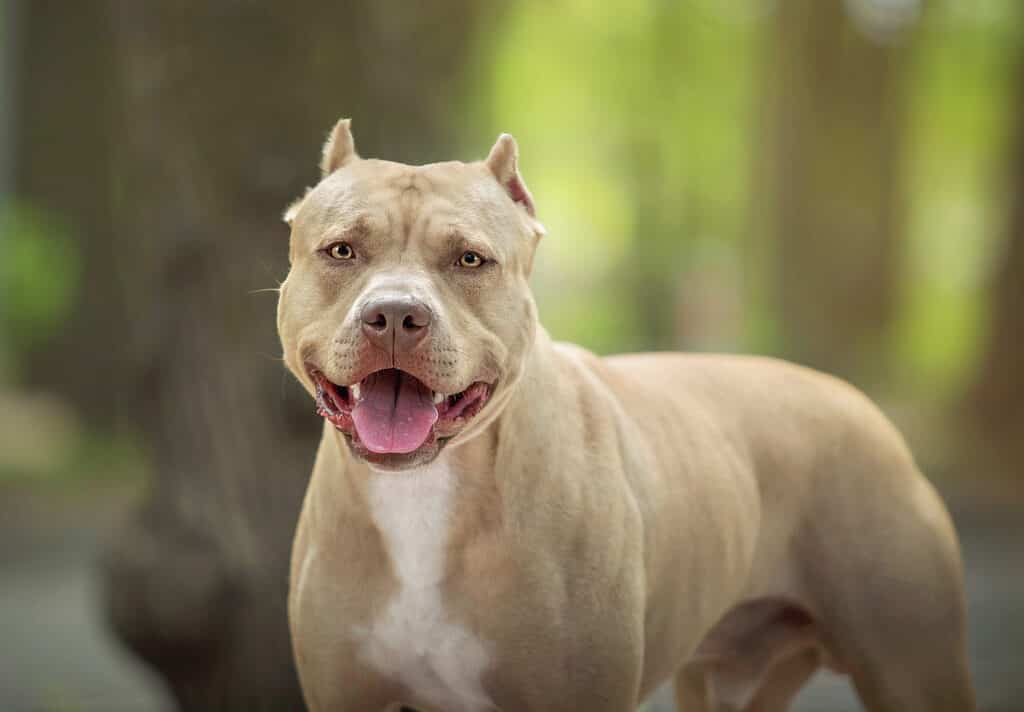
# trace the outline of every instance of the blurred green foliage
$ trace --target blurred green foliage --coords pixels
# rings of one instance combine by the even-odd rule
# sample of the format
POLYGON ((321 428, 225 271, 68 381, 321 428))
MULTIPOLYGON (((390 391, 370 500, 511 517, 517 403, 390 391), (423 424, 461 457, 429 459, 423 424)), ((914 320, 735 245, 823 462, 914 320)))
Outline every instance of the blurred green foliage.
POLYGON ((8 368, 17 376, 20 358, 47 342, 70 314, 72 303, 80 287, 80 258, 74 234, 61 217, 20 201, 8 200, 0 209, 0 332, 6 345, 8 368))
MULTIPOLYGON (((511 131, 520 142, 522 168, 549 234, 541 243, 534 279, 543 322, 556 338, 576 341, 601 353, 648 348, 721 349, 783 354, 776 307, 768 297, 772 248, 752 216, 763 135, 759 111, 765 95, 763 65, 773 37, 766 4, 760 0, 664 2, 653 0, 543 3, 526 0, 506 7, 498 31, 474 37, 475 60, 466 67, 464 100, 449 119, 464 124, 464 158, 482 157, 498 131, 511 131), (699 301, 706 324, 680 337, 679 324, 693 317, 685 305, 699 301), (655 302, 668 293, 682 306, 665 309, 655 302)), ((1004 233, 1010 127, 1016 118, 1009 101, 1023 43, 1024 9, 1017 0, 924 2, 909 45, 909 117, 904 128, 903 169, 906 198, 900 308, 893 342, 895 371, 885 385, 901 398, 940 402, 959 392, 975 366, 984 335, 988 279, 1004 233)), ((81 290, 89 288, 74 230, 64 217, 10 198, 0 211, 0 383, 19 384, 27 359, 63 327, 81 290)), ((121 437, 89 435, 73 440, 103 463, 102 448, 121 453, 121 437)))
POLYGON ((744 231, 750 157, 750 111, 753 98, 753 65, 758 27, 753 18, 715 8, 708 3, 619 2, 602 3, 522 3, 512 8, 497 43, 485 49, 493 54, 483 96, 485 123, 515 133, 521 145, 523 169, 550 235, 542 245, 536 281, 545 324, 556 335, 604 352, 645 347, 664 341, 673 329, 633 319, 644 282, 676 278, 690 267, 702 241, 736 243, 744 231), (610 294, 609 285, 619 284, 623 289, 610 294))
MULTIPOLYGON (((766 254, 753 245, 762 235, 748 219, 758 139, 756 120, 765 43, 771 40, 762 2, 729 3, 614 0, 606 3, 518 3, 511 8, 497 41, 480 45, 481 63, 490 69, 476 78, 476 141, 486 140, 480 126, 514 132, 521 143, 523 169, 549 234, 542 244, 535 281, 544 322, 553 334, 603 352, 649 347, 668 330, 646 334, 634 318, 637 280, 684 279, 703 270, 707 254, 727 263, 742 295, 744 315, 734 343, 712 343, 717 348, 784 354, 761 283, 766 266, 749 262, 766 254)), ((946 396, 961 386, 977 356, 985 298, 984 287, 1001 234, 1011 85, 1021 40, 1021 10, 1013 0, 931 3, 923 11, 912 41, 905 165, 908 205, 905 240, 907 256, 896 345, 897 382, 906 395, 946 396)))
POLYGON ((897 332, 897 368, 910 394, 941 396, 960 387, 975 363, 982 340, 987 280, 1005 230, 1010 127, 1015 119, 1011 104, 1022 39, 1022 7, 1011 0, 989 0, 977 3, 941 3, 924 14, 911 74, 912 111, 906 134, 909 163, 907 173, 910 205, 906 235, 909 260, 904 289, 905 306, 897 332))

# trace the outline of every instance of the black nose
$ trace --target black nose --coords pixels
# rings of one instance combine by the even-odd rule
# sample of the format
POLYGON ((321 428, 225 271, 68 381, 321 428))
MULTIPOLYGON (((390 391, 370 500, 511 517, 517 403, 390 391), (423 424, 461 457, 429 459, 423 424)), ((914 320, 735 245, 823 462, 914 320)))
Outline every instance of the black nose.
POLYGON ((428 332, 432 316, 430 309, 423 302, 411 297, 399 296, 372 299, 365 304, 361 311, 362 327, 365 334, 378 347, 389 352, 410 350, 422 341, 428 332))

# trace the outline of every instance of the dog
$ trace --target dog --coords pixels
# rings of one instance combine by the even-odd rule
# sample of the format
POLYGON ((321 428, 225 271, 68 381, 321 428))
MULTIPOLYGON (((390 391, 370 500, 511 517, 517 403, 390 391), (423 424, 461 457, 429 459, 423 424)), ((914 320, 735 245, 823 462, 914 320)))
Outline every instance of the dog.
POLYGON ((527 279, 544 230, 518 166, 518 144, 502 134, 484 161, 413 166, 358 156, 348 120, 340 120, 323 148, 321 181, 288 209, 290 271, 279 292, 278 325, 286 365, 315 400, 324 428, 293 544, 288 610, 295 660, 307 705, 314 711, 411 710, 426 712, 633 711, 658 685, 674 679, 679 710, 783 710, 812 673, 824 667, 849 676, 867 709, 880 712, 970 711, 974 703, 966 656, 962 563, 951 518, 893 426, 863 394, 835 378, 774 359, 723 355, 643 354, 600 358, 574 345, 555 343, 540 325, 527 279))

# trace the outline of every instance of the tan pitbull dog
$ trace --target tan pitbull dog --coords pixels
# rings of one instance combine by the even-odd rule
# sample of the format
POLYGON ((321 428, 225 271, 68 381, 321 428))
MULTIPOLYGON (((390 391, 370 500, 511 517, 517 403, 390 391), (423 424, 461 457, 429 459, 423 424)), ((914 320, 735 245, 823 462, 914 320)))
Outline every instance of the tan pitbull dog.
POLYGON ((781 710, 821 665, 849 675, 868 709, 889 712, 972 710, 973 699, 965 658, 965 615, 959 547, 947 512, 891 424, 862 394, 834 378, 773 360, 751 357, 657 354, 599 358, 575 346, 553 343, 539 324, 527 279, 542 229, 517 167, 517 144, 504 134, 483 162, 411 166, 357 157, 347 119, 338 123, 323 152, 323 180, 288 210, 291 270, 280 291, 278 323, 286 364, 315 399, 325 426, 294 543, 289 610, 294 650, 306 700, 311 710, 419 710, 423 712, 633 711, 657 686, 674 677, 681 710, 781 710))

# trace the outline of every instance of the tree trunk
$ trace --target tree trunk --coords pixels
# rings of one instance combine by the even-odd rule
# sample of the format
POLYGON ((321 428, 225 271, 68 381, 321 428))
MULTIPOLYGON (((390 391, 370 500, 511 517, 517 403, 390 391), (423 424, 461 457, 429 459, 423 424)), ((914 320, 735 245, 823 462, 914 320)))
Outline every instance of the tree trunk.
POLYGON ((163 674, 183 709, 293 709, 301 707, 286 626, 287 565, 292 535, 315 449, 318 424, 310 401, 283 371, 274 325, 275 296, 252 291, 275 287, 286 271, 287 230, 279 218, 286 204, 317 178, 318 151, 329 127, 340 115, 352 116, 362 154, 414 161, 447 154, 456 132, 448 117, 474 25, 483 10, 463 0, 414 6, 394 1, 298 9, 289 3, 115 0, 116 50, 120 59, 119 196, 116 262, 132 310, 113 349, 129 349, 135 369, 133 412, 150 440, 158 476, 148 500, 105 558, 106 607, 117 634, 163 674))
POLYGON ((887 334, 898 299, 896 286, 902 260, 899 239, 902 227, 900 172, 905 97, 903 74, 905 49, 893 35, 884 43, 872 38, 849 14, 843 0, 789 0, 777 5, 765 86, 768 113, 767 152, 759 180, 755 225, 765 224, 770 242, 763 249, 771 252, 775 267, 774 290, 780 322, 778 330, 783 352, 794 360, 860 381, 872 379, 885 360, 887 334))
POLYGON ((1010 167, 1008 199, 1009 211, 1003 255, 992 281, 987 339, 974 380, 966 399, 966 414, 971 425, 971 445, 964 454, 972 472, 981 470, 1006 482, 1020 481, 1024 474, 1024 348, 1024 52, 1018 60, 1015 114, 1015 143, 1010 167))
POLYGON ((113 125, 111 119, 114 99, 111 78, 114 67, 111 20, 104 3, 71 3, 54 0, 33 0, 16 3, 8 15, 18 23, 17 58, 14 69, 14 122, 13 189, 18 207, 29 208, 67 230, 74 241, 66 245, 52 239, 52 259, 64 265, 77 262, 81 285, 58 332, 50 337, 28 344, 29 353, 22 354, 23 378, 28 386, 57 392, 73 403, 91 425, 111 424, 123 393, 115 387, 125 366, 121 350, 102 347, 118 341, 125 316, 117 274, 112 230, 114 193, 112 166, 113 125))

